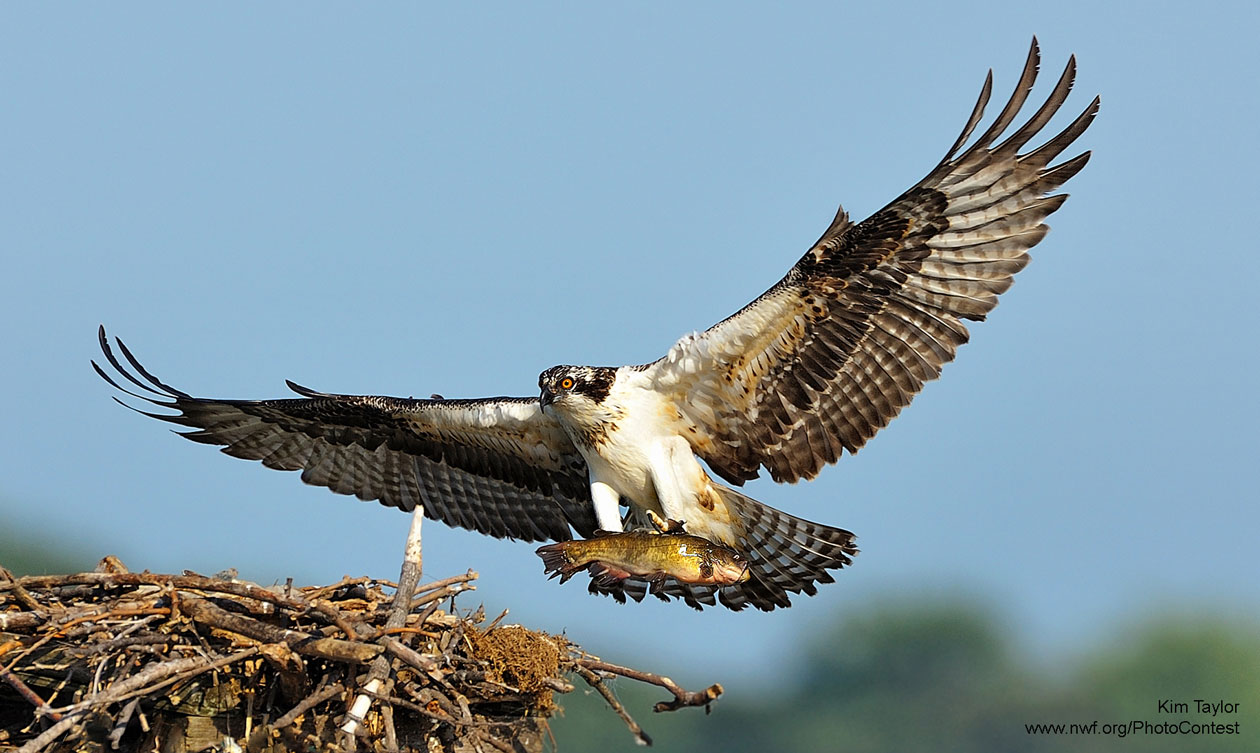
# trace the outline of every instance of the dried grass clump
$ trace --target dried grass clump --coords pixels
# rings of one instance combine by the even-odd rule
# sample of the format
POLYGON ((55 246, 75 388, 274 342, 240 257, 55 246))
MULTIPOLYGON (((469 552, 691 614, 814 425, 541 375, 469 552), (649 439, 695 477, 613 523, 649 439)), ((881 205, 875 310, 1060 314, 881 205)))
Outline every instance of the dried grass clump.
POLYGON ((529 630, 519 625, 510 625, 483 631, 473 628, 466 633, 473 653, 482 661, 487 681, 499 684, 530 698, 536 710, 548 712, 556 708, 551 692, 556 688, 555 679, 561 671, 561 646, 568 647, 564 639, 529 630))

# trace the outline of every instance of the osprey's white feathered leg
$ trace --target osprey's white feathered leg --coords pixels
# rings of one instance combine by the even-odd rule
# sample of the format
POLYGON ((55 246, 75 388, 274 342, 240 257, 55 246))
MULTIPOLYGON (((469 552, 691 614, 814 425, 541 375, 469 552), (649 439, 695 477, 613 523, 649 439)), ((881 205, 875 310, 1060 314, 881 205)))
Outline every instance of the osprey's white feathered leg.
POLYGON ((620 495, 616 489, 601 481, 591 480, 591 495, 598 526, 600 530, 612 532, 619 532, 623 530, 620 512, 620 495))
POLYGON ((656 489, 658 501, 666 519, 683 521, 685 532, 733 547, 741 538, 742 532, 713 483, 697 459, 689 444, 684 438, 675 436, 658 440, 649 453, 649 471, 656 489))

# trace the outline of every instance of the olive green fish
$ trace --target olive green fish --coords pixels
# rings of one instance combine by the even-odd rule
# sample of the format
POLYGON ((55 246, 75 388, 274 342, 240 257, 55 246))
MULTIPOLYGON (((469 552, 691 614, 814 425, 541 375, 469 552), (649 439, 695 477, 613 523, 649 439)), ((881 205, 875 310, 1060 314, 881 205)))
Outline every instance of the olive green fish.
POLYGON ((587 569, 599 585, 612 585, 631 577, 643 579, 657 587, 669 576, 683 583, 725 586, 749 580, 748 561, 737 552, 696 536, 677 533, 659 533, 637 530, 624 533, 603 534, 591 539, 565 541, 540 547, 535 551, 543 559, 545 570, 553 578, 560 576, 562 584, 580 570, 587 569))

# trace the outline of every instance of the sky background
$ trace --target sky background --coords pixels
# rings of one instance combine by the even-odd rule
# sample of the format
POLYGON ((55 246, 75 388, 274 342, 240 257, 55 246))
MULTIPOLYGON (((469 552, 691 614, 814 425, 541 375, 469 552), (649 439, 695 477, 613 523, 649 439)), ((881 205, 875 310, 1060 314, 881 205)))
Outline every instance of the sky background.
POLYGON ((566 632, 594 653, 664 671, 690 687, 720 681, 737 693, 776 677, 782 645, 825 623, 888 601, 946 592, 992 604, 1034 659, 1089 646, 1147 612, 1170 609, 1260 617, 1256 451, 1257 140, 1260 13, 1254 4, 1058 4, 794 4, 788 9, 736 2, 616 8, 578 4, 419 6, 238 5, 0 6, 0 317, 6 342, 0 378, 0 523, 95 559, 114 552, 135 570, 212 572, 234 566, 249 580, 329 583, 347 574, 396 578, 408 517, 172 437, 164 425, 121 409, 89 366, 102 322, 162 380, 199 396, 241 398, 285 397, 285 377, 323 391, 410 396, 536 395, 537 372, 556 363, 624 364, 655 360, 682 334, 718 322, 777 280, 826 227, 840 201, 856 219, 875 211, 931 170, 961 128, 991 66, 997 102, 1010 94, 1033 33, 1042 41, 1045 94, 1072 52, 1079 58, 1078 83, 1060 125, 1102 94, 1102 113, 1076 147, 1095 151, 1030 266, 937 382, 859 454, 794 487, 754 481, 749 492, 769 505, 857 532, 863 554, 816 596, 774 613, 693 612, 679 603, 624 606, 545 579, 533 548, 431 523, 424 530, 426 579, 479 570, 478 602, 532 627, 566 632))

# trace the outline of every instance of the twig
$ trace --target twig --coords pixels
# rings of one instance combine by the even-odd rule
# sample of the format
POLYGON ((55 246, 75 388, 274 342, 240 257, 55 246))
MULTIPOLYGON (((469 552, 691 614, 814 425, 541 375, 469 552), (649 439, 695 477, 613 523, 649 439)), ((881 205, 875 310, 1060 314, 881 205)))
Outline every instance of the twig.
POLYGON ((412 601, 411 605, 413 608, 440 601, 448 597, 457 595, 464 592, 476 590, 476 586, 469 584, 453 584, 429 593, 412 601))
POLYGON ((0 581, 8 581, 6 582, 0 582, 0 588, 7 589, 11 591, 19 602, 28 609, 32 611, 44 611, 43 605, 37 600, 25 589, 14 575, 6 568, 0 566, 0 581))
POLYGON ((225 581, 198 575, 186 575, 176 576, 145 573, 81 573, 67 576, 26 576, 18 579, 18 584, 29 589, 40 589, 71 585, 95 585, 107 587, 130 586, 168 586, 178 589, 230 594, 271 603, 295 610, 304 610, 309 606, 304 598, 287 598, 281 594, 258 585, 239 581, 225 581))
POLYGON ((61 715, 51 709, 41 697, 33 691, 17 676, 0 664, 0 678, 6 681, 17 693, 34 706, 38 710, 42 711, 55 721, 60 721, 61 715))
POLYGON ((481 629, 484 632, 488 632, 496 627, 508 614, 509 610, 506 608, 485 627, 481 629))
POLYGON ((114 555, 105 555, 98 563, 95 569, 96 572, 113 573, 125 573, 130 571, 120 559, 114 555))
MULTIPOLYGON (((394 722, 393 705, 389 703, 388 698, 381 708, 384 730, 384 746, 387 753, 397 753, 399 749, 397 738, 397 734, 394 722)), ((392 689, 392 682, 390 686, 387 690, 387 695, 392 689)))
POLYGON ((409 710, 422 715, 428 718, 450 725, 454 725, 458 723, 458 719, 452 714, 446 711, 442 703, 438 703, 440 713, 436 713, 425 706, 417 704, 397 696, 392 696, 387 699, 390 704, 409 710))
POLYGON ((597 671, 608 672, 643 682, 657 685, 669 691, 675 696, 675 700, 658 702, 652 709, 656 712, 672 711, 685 707, 704 706, 708 712, 710 704, 724 692, 722 686, 716 683, 701 691, 686 691, 667 677, 608 663, 588 656, 575 659, 577 666, 597 671))
POLYGON ((347 622, 345 616, 335 607, 325 602, 313 602, 310 608, 329 618, 337 628, 341 630, 349 640, 354 641, 360 639, 353 626, 347 622))
MULTIPOLYGON (((87 691, 92 695, 98 694, 101 684, 101 679, 104 669, 109 663, 117 658, 123 658, 116 655, 109 656, 101 660, 98 664, 91 682, 87 691)), ((119 671, 123 668, 119 666, 119 671)))
POLYGON ((513 753, 514 749, 511 745, 494 737, 491 733, 479 731, 478 736, 480 740, 488 743, 503 753, 513 753))
POLYGON ((652 745, 652 740, 632 717, 599 676, 581 664, 577 664, 574 669, 587 683, 598 692, 625 723, 635 737, 638 744, 648 746, 652 745))
POLYGON ((0 614, 0 630, 24 630, 38 625, 44 622, 47 618, 40 613, 34 612, 6 612, 0 614))
POLYGON ((28 742, 18 749, 18 753, 37 753, 43 749, 69 730, 73 726, 79 722, 79 717, 84 712, 78 712, 67 715, 39 735, 28 742))
POLYGON ((116 619, 124 617, 151 615, 170 615, 172 610, 168 607, 127 607, 125 608, 111 608, 104 612, 79 616, 59 624, 57 634, 64 634, 66 629, 85 622, 94 622, 109 619, 116 619))
POLYGON ((97 605, 76 611, 73 617, 63 616, 63 620, 56 629, 49 632, 17 654, 10 662, 9 667, 13 667, 47 643, 55 639, 69 636, 71 633, 66 631, 67 627, 96 618, 107 619, 109 615, 114 613, 114 609, 124 604, 128 606, 130 612, 130 605, 141 604, 148 604, 149 602, 135 600, 127 602, 118 602, 113 605, 97 605))
POLYGON ((98 644, 92 645, 85 649, 70 649, 71 654, 89 656, 100 655, 131 646, 145 645, 166 644, 170 643, 174 640, 172 636, 163 634, 113 638, 98 644))
POLYGON ((343 692, 345 688, 344 683, 338 682, 327 686, 313 693, 295 706, 288 712, 268 726, 268 730, 280 730, 291 724, 299 717, 317 705, 343 692))
MULTIPOLYGON (((128 679, 115 684, 86 700, 65 708, 65 716, 48 729, 19 749, 19 753, 37 753, 53 741, 68 731, 93 707, 101 707, 146 694, 179 681, 189 676, 230 664, 256 654, 257 648, 249 648, 219 659, 210 661, 200 657, 167 662, 150 666, 128 679), (155 680, 161 680, 150 685, 155 680)), ((81 734, 82 730, 77 730, 74 735, 81 734)))
POLYGON ((303 596, 309 600, 313 600, 321 598, 325 598, 327 594, 353 586, 367 584, 373 581, 371 577, 364 576, 356 578, 343 577, 342 580, 335 584, 317 587, 306 587, 301 589, 303 596))
POLYGON ((105 703, 118 703, 134 696, 149 693, 190 676, 231 664, 259 653, 258 647, 249 647, 224 657, 209 659, 202 657, 193 657, 152 664, 128 678, 116 683, 83 701, 56 710, 66 714, 77 713, 105 703))
POLYGON ((565 694, 575 691, 575 686, 559 678, 547 678, 542 681, 546 686, 559 693, 565 694))
POLYGON ((111 749, 116 750, 119 748, 121 739, 125 733, 131 718, 140 701, 139 697, 132 699, 123 709, 118 718, 108 738, 109 740, 111 749))
POLYGON ((284 643, 298 653, 340 661, 359 664, 367 663, 382 652, 380 647, 333 638, 318 637, 297 631, 281 628, 229 612, 201 598, 185 595, 182 600, 184 611, 194 621, 251 638, 266 643, 284 643))
POLYGON ((430 655, 421 654, 407 646, 397 639, 392 637, 384 637, 381 642, 389 652, 406 663, 424 672, 432 672, 438 669, 438 662, 430 655))
POLYGON ((446 578, 434 581, 430 583, 418 586, 413 593, 413 604, 415 598, 423 593, 459 583, 466 583, 475 580, 479 577, 476 571, 469 569, 465 574, 453 576, 446 578))

